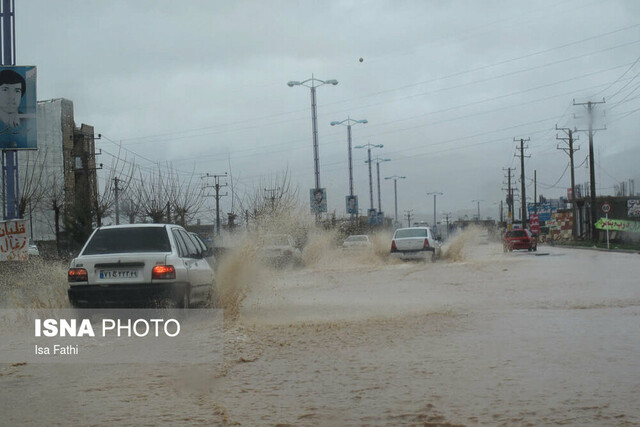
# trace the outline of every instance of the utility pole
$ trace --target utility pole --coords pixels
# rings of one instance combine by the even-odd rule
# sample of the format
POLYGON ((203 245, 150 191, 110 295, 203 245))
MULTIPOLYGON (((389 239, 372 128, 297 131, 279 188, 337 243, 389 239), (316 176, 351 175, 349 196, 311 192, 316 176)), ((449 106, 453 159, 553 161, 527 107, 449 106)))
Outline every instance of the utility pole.
POLYGON ((593 106, 596 104, 601 104, 606 103, 604 99, 600 102, 595 102, 589 101, 586 103, 576 103, 574 99, 573 105, 587 105, 588 121, 588 130, 577 130, 580 131, 588 131, 589 137, 589 155, 590 177, 590 225, 591 237, 593 241, 597 241, 597 229, 595 228, 596 218, 596 208, 595 204, 596 194, 595 171, 594 157, 593 134, 595 130, 606 130, 606 127, 598 129, 593 129, 593 106))
POLYGON ((507 195, 506 199, 507 205, 507 215, 508 229, 511 229, 511 224, 513 220, 514 215, 513 214, 513 201, 514 203, 512 184, 512 173, 511 175, 512 168, 507 168, 507 195))
POLYGON ((581 149, 579 148, 581 147, 573 148, 573 130, 570 128, 559 128, 557 124, 555 129, 563 131, 567 136, 567 138, 559 138, 556 133, 556 140, 565 141, 568 145, 568 147, 562 147, 558 143, 557 149, 563 151, 569 155, 569 166, 571 169, 571 211, 573 215, 573 224, 571 228, 571 235, 574 241, 578 234, 578 218, 576 210, 576 186, 575 173, 573 161, 573 153, 581 149))
POLYGON ((480 202, 484 200, 477 199, 479 200, 472 200, 472 202, 476 202, 477 204, 477 219, 479 223, 481 219, 480 210, 480 202))
MULTIPOLYGON (((525 169, 524 168, 524 157, 530 157, 530 155, 526 156, 524 154, 524 149, 529 147, 524 147, 524 142, 530 141, 529 137, 526 140, 521 138, 520 140, 520 154, 515 155, 520 157, 521 169, 521 203, 522 227, 523 229, 527 227, 527 217, 526 194, 525 169)), ((514 137, 514 141, 518 141, 514 137)))
MULTIPOLYGON (((208 188, 215 188, 216 210, 216 235, 219 236, 220 234, 220 213, 219 202, 221 197, 229 195, 228 193, 220 194, 220 188, 229 185, 226 183, 220 185, 220 178, 224 178, 228 177, 226 172, 223 174, 211 174, 207 173, 202 179, 209 178, 214 178, 214 185, 207 185, 203 186, 203 189, 208 188)), ((210 197, 210 195, 205 195, 205 197, 210 197)))
POLYGON ((449 226, 451 213, 449 212, 441 214, 445 217, 446 225, 447 238, 448 238, 450 233, 450 228, 449 226))
POLYGON ((537 170, 534 170, 534 214, 538 215, 537 214, 537 170))
POLYGON ((411 219, 413 210, 405 210, 405 217, 408 221, 408 227, 411 227, 411 219))
POLYGON ((116 225, 120 225, 119 218, 119 189, 118 182, 119 184, 119 179, 118 177, 114 177, 114 187, 115 205, 115 209, 116 225))
POLYGON ((437 229, 436 212, 436 196, 439 195, 443 195, 443 193, 441 192, 436 192, 438 191, 434 192, 428 192, 427 195, 433 195, 434 202, 433 213, 433 227, 437 229))

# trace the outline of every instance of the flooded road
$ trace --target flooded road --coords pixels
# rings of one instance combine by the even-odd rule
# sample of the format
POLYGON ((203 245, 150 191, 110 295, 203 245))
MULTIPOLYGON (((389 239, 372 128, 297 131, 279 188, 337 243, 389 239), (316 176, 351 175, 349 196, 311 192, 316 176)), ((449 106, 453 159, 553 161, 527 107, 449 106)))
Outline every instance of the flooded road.
POLYGON ((480 233, 469 233, 449 249, 449 258, 436 263, 389 263, 369 255, 345 256, 340 250, 326 250, 304 269, 265 272, 259 269, 247 276, 248 287, 235 319, 225 320, 225 356, 222 365, 58 365, 44 364, 0 365, 0 425, 41 425, 96 424, 152 425, 156 424, 283 425, 640 425, 640 381, 640 256, 635 254, 543 247, 537 252, 503 253, 502 246, 480 233))

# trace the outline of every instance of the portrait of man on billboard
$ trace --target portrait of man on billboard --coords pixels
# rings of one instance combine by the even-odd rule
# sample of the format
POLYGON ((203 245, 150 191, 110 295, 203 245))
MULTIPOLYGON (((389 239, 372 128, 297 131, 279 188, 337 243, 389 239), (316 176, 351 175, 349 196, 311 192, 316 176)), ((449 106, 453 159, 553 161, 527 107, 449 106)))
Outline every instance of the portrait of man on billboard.
POLYGON ((0 149, 37 149, 36 121, 36 67, 0 67, 0 149))
POLYGON ((326 189, 324 188, 318 188, 316 189, 310 189, 310 197, 311 213, 322 213, 327 212, 326 189))
POLYGON ((373 227, 374 226, 377 224, 377 213, 376 209, 368 209, 368 219, 369 225, 373 227))
POLYGON ((357 196, 353 195, 355 196, 346 196, 346 203, 347 213, 350 214, 358 214, 358 203, 357 196))

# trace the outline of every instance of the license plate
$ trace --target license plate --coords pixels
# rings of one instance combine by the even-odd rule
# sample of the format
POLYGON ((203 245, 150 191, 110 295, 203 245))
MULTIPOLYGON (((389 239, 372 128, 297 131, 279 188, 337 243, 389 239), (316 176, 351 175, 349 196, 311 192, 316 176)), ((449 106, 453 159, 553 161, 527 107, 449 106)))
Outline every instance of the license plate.
POLYGON ((138 270, 100 270, 99 275, 100 279, 133 279, 138 278, 138 270))

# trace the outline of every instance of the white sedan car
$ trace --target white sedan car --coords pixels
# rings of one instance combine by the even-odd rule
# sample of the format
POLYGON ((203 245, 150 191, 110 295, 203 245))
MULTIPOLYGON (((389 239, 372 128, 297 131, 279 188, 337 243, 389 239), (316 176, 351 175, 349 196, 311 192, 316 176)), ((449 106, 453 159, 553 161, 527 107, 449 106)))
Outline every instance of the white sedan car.
POLYGON ((348 251, 373 251, 373 245, 367 235, 351 235, 343 242, 342 249, 348 251))
POLYGON ((72 260, 68 273, 68 296, 72 307, 140 307, 152 305, 187 308, 194 302, 202 303, 207 302, 214 290, 215 277, 212 269, 205 258, 206 254, 198 243, 182 226, 168 224, 130 224, 96 228, 78 256, 72 260))
POLYGON ((421 260, 431 259, 433 262, 441 256, 441 249, 440 242, 436 238, 432 231, 429 227, 411 227, 409 228, 401 228, 396 230, 393 236, 391 247, 391 257, 406 260, 416 259, 421 260))
POLYGON ((277 267, 282 267, 288 265, 302 265, 302 253, 295 245, 294 239, 289 234, 268 234, 259 239, 260 247, 258 255, 261 260, 267 264, 277 267))

